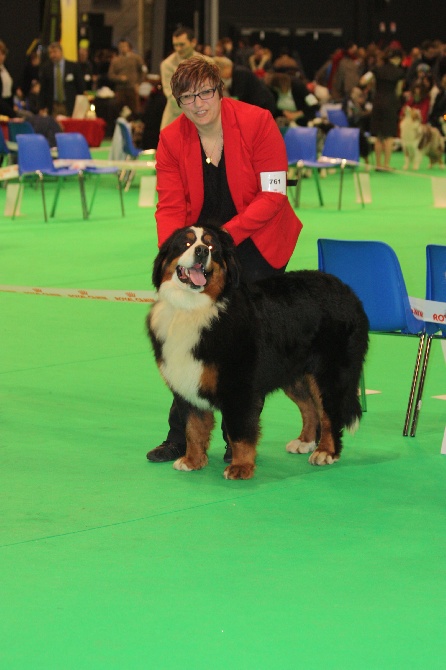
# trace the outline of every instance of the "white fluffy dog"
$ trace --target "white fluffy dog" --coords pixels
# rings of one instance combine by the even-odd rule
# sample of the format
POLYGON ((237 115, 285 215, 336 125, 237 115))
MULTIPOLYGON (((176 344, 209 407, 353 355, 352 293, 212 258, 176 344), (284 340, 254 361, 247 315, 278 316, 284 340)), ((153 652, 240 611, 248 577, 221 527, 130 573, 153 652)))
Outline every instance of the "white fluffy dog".
POLYGON ((403 169, 411 169, 418 170, 424 155, 428 156, 429 160, 429 167, 431 167, 436 163, 443 167, 443 156, 445 148, 445 139, 437 128, 422 123, 421 112, 417 109, 406 106, 404 109, 403 117, 400 123, 400 132, 402 147, 405 159, 403 169))

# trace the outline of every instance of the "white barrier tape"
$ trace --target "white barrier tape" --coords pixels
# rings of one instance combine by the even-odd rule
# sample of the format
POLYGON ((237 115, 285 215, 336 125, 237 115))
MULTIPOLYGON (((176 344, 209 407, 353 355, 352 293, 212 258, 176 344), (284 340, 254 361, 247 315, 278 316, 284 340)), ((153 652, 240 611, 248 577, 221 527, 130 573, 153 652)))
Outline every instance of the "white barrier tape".
MULTIPOLYGON (((86 167, 113 167, 121 170, 134 171, 140 171, 147 170, 154 171, 156 167, 155 161, 145 161, 141 160, 129 161, 124 161, 98 160, 94 159, 88 160, 75 160, 55 159, 54 163, 56 167, 70 167, 78 170, 82 170, 86 167)), ((18 166, 16 164, 0 168, 0 181, 12 179, 18 179, 19 175, 18 166)))
POLYGON ((139 170, 155 170, 156 165, 155 161, 134 160, 117 160, 95 159, 70 160, 68 159, 55 159, 53 164, 57 167, 70 167, 74 169, 82 170, 86 167, 113 167, 130 171, 139 170))
POLYGON ((446 324, 446 303, 442 302, 434 301, 411 297, 408 297, 413 314, 417 319, 442 325, 446 324))
POLYGON ((62 297, 89 300, 98 300, 118 302, 137 303, 155 303, 157 296, 156 292, 142 291, 123 291, 82 289, 60 288, 40 288, 29 286, 0 285, 0 292, 8 292, 25 294, 43 296, 62 297))
MULTIPOLYGON (((57 297, 63 297, 80 299, 101 300, 118 302, 151 303, 155 302, 157 298, 156 292, 150 291, 124 291, 89 289, 55 288, 10 285, 0 285, 0 292, 6 292, 57 297)), ((411 297, 409 297, 410 306, 414 315, 417 319, 434 323, 441 325, 446 324, 446 303, 411 297)))

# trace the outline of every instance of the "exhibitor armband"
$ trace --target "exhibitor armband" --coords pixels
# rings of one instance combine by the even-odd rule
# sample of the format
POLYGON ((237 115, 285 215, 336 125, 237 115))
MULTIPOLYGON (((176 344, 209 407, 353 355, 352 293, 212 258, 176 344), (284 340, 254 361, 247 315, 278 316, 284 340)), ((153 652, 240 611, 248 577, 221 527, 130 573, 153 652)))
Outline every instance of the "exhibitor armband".
POLYGON ((286 171, 279 171, 275 172, 260 172, 261 188, 262 192, 276 192, 285 195, 287 194, 286 190, 287 184, 287 175, 286 171))

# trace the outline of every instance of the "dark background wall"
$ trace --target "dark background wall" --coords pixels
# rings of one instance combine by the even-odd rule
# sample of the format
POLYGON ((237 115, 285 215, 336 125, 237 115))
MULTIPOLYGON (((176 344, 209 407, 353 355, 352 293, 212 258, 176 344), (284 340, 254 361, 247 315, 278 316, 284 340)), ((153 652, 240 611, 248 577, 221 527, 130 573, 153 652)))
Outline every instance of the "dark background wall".
POLYGON ((26 56, 26 51, 34 39, 39 36, 41 22, 43 2, 39 0, 0 0, 0 38, 7 44, 9 52, 6 64, 8 70, 11 74, 15 83, 19 81, 22 75, 26 56))
MULTIPOLYGON (((446 0, 341 0, 280 0, 276 3, 269 0, 220 0, 220 36, 229 35, 234 39, 243 32, 249 32, 252 41, 261 41, 272 49, 275 56, 283 46, 298 52, 303 62, 307 75, 311 78, 316 70, 334 49, 349 40, 354 40, 362 47, 373 41, 387 44, 393 39, 399 39, 407 50, 428 38, 446 40, 446 0), (390 27, 393 22, 396 27, 392 33, 390 27), (384 28, 384 32, 380 32, 380 23, 384 28)), ((7 66, 16 82, 20 81, 24 63, 26 49, 40 32, 44 0, 0 0, 0 39, 5 40, 9 48, 7 66)), ((169 52, 170 36, 178 23, 193 26, 198 12, 202 31, 205 5, 209 0, 166 0, 166 23, 158 28, 166 33, 166 52, 169 52)), ((92 12, 98 11, 92 1, 92 12)))

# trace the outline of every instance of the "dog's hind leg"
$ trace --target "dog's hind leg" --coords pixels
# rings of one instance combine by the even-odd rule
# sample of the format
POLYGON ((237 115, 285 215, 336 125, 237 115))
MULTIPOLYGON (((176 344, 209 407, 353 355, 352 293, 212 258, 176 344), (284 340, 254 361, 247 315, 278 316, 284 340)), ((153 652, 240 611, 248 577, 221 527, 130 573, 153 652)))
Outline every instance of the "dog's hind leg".
POLYGON ((309 385, 312 396, 318 412, 320 422, 321 432, 319 443, 316 449, 309 457, 309 462, 313 465, 323 465, 332 464, 340 458, 340 454, 342 447, 342 443, 341 439, 342 433, 340 429, 333 425, 333 421, 328 414, 325 408, 320 388, 315 378, 311 376, 309 378, 309 385))
POLYGON ((314 465, 325 465, 333 463, 339 459, 342 447, 341 436, 341 431, 334 426, 324 406, 320 388, 314 376, 308 374, 307 378, 308 388, 314 404, 319 422, 320 428, 320 437, 318 445, 309 458, 309 462, 314 465))
POLYGON ((286 445, 286 450, 290 453, 297 453, 302 454, 314 451, 320 436, 320 423, 317 409, 315 404, 306 379, 298 380, 294 385, 284 389, 286 394, 299 408, 302 418, 303 425, 300 435, 286 445))
POLYGON ((211 432, 214 426, 214 417, 212 412, 199 410, 194 408, 189 415, 186 427, 186 438, 187 446, 185 455, 174 462, 173 466, 175 469, 184 471, 199 470, 208 464, 208 458, 206 453, 209 446, 211 432))

